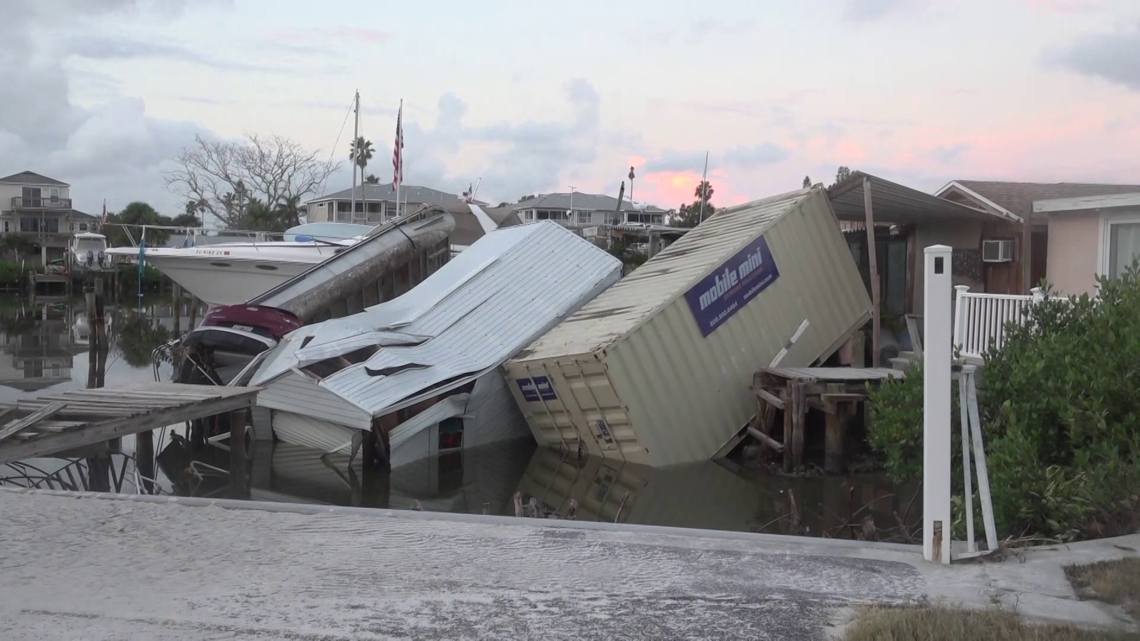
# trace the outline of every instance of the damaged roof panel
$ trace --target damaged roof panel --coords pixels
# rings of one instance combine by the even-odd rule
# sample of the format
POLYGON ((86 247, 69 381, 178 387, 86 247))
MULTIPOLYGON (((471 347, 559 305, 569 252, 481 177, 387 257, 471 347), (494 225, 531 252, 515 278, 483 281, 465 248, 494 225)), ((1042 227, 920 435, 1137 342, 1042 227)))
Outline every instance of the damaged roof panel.
POLYGON ((270 384, 284 372, 314 363, 320 355, 339 369, 323 377, 318 385, 373 416, 383 415, 410 398, 440 386, 455 387, 494 368, 620 279, 622 262, 556 223, 543 222, 501 229, 486 235, 407 294, 351 316, 300 328, 283 340, 252 380, 254 385, 270 384), (361 362, 340 361, 340 357, 360 351, 370 344, 379 348, 361 362), (415 344, 381 344, 400 335, 426 339, 415 344))

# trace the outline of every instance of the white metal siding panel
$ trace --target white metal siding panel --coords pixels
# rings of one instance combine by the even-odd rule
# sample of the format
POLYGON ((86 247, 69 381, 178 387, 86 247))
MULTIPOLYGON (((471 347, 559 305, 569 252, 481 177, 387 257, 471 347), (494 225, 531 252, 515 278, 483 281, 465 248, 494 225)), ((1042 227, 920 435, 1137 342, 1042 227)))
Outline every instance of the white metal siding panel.
POLYGON ((360 433, 350 428, 290 412, 274 411, 272 423, 275 434, 282 442, 314 449, 313 456, 332 451, 348 452, 354 433, 360 433))
POLYGON ((257 406, 312 416, 319 416, 329 421, 365 430, 371 429, 371 416, 359 408, 353 406, 299 373, 292 371, 265 385, 258 395, 257 406))
POLYGON ((512 439, 528 437, 529 430, 526 422, 508 390, 503 374, 498 368, 480 377, 472 391, 465 413, 464 425, 463 444, 464 448, 472 448, 512 439))

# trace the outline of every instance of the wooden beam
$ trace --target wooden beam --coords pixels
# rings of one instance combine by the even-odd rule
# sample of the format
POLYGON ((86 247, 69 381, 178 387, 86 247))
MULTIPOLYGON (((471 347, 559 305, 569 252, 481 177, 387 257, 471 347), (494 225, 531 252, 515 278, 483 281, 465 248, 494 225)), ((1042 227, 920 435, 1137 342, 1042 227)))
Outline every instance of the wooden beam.
POLYGON ((783 452, 785 448, 783 444, 752 427, 748 427, 748 433, 762 443, 770 447, 778 452, 783 452))
POLYGON ((864 177, 864 181, 852 180, 845 185, 834 189, 827 192, 829 199, 833 201, 846 194, 865 185, 867 179, 864 177))
POLYGON ((909 227, 907 235, 907 256, 906 260, 905 313, 917 313, 914 309, 914 298, 916 282, 917 264, 916 265, 917 249, 917 228, 913 225, 909 227))
POLYGON ((869 271, 871 283, 872 302, 873 306, 872 313, 872 366, 877 369, 880 365, 881 335, 881 306, 879 275, 877 261, 877 254, 872 199, 871 180, 864 176, 863 183, 863 189, 865 212, 865 220, 868 244, 869 271))
POLYGON ((785 410, 785 405, 784 401, 775 395, 762 388, 756 388, 755 392, 756 396, 765 401, 772 406, 780 410, 785 410))
POLYGON ((25 417, 13 421, 0 428, 0 442, 4 440, 42 420, 58 412, 64 408, 65 403, 59 402, 54 402, 25 417))

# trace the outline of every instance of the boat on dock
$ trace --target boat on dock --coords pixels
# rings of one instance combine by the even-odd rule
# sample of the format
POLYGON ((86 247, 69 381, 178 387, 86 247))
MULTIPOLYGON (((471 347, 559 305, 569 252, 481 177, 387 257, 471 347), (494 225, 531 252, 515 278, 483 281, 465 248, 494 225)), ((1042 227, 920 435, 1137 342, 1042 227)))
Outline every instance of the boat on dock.
POLYGON ((69 247, 69 254, 71 262, 73 268, 80 271, 97 271, 110 269, 112 265, 111 255, 107 253, 107 241, 104 235, 91 232, 81 232, 74 235, 71 240, 69 247))
POLYGON ((121 247, 105 249, 105 255, 137 259, 141 253, 144 262, 158 270, 209 306, 233 305, 243 303, 287 281, 344 250, 362 241, 374 228, 370 226, 345 223, 314 223, 291 228, 285 232, 286 241, 247 241, 172 248, 138 247, 121 247))

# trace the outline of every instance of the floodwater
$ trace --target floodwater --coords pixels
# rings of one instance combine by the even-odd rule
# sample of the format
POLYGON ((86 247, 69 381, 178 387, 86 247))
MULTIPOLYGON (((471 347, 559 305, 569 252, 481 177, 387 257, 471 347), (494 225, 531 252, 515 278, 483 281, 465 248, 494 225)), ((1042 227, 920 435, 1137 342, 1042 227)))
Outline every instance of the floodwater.
MULTIPOLYGON (((773 475, 745 467, 733 459, 656 469, 539 448, 530 439, 493 445, 425 460, 387 472, 364 472, 359 461, 282 443, 255 442, 251 450, 250 497, 255 500, 310 503, 481 514, 516 515, 515 494, 520 494, 525 517, 565 518, 574 503, 576 519, 708 529, 909 541, 901 522, 914 529, 922 514, 918 487, 897 487, 877 473, 832 477, 793 477, 773 475)), ((82 327, 82 302, 38 303, 34 308, 18 298, 0 298, 0 403, 39 394, 86 388, 92 367, 82 327)), ((110 346, 105 366, 105 386, 154 381, 156 371, 162 380, 170 380, 170 364, 153 365, 150 352, 172 334, 174 324, 169 301, 144 299, 140 315, 135 305, 108 306, 110 346)), ((227 451, 211 447, 192 458, 178 437, 186 432, 182 427, 156 430, 157 480, 159 493, 226 498, 229 487, 227 451)), ((0 484, 85 490, 86 460, 38 459, 0 468, 0 484)), ((132 438, 124 438, 119 453, 112 455, 112 491, 135 493, 140 482, 135 475, 132 438)))

